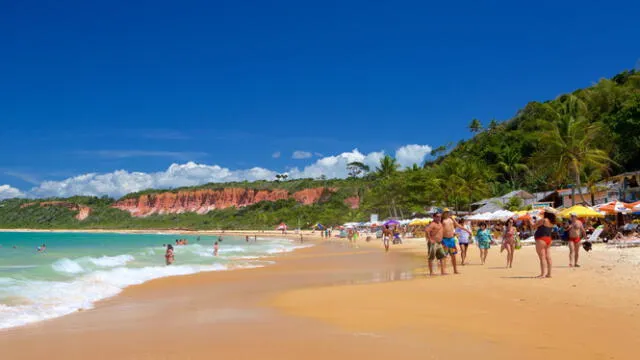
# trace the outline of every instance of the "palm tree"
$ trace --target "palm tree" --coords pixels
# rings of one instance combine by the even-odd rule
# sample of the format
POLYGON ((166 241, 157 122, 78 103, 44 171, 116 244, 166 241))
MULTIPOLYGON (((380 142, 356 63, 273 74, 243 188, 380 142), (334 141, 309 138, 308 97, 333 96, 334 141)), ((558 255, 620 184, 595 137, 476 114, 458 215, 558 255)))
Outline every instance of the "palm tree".
POLYGON ((498 122, 494 119, 493 118, 490 122, 489 126, 489 130, 491 131, 495 131, 498 127, 499 126, 498 122))
POLYGON ((598 138, 604 129, 601 122, 590 123, 584 115, 587 111, 584 103, 571 94, 563 103, 558 115, 559 119, 549 125, 549 129, 541 133, 541 139, 542 151, 537 155, 541 157, 542 162, 551 166, 557 166, 555 176, 557 180, 568 179, 573 179, 583 203, 586 202, 583 194, 581 177, 586 167, 606 170, 610 164, 614 163, 606 152, 596 146, 598 138))
POLYGON ((395 158, 388 155, 385 155, 380 161, 379 167, 376 167, 376 173, 378 177, 387 179, 397 173, 399 166, 395 158))
POLYGON ((472 133, 476 133, 482 130, 482 126, 479 120, 474 118, 471 122, 469 126, 469 128, 472 133))
POLYGON ((521 163, 522 156, 520 151, 507 145, 502 150, 498 155, 498 161, 497 165, 499 170, 503 172, 510 183, 512 190, 515 190, 517 187, 516 180, 519 174, 524 173, 529 173, 529 168, 523 163, 521 163))

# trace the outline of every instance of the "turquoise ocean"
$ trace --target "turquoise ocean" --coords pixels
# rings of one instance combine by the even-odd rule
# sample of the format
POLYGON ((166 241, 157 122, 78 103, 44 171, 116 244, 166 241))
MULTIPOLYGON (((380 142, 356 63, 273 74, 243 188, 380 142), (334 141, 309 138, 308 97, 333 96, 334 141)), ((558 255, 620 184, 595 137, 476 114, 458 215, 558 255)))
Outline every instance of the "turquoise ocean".
POLYGON ((0 232, 0 329, 10 328, 62 316, 79 310, 92 308, 95 302, 116 295, 128 286, 139 284, 157 278, 211 271, 220 271, 267 266, 272 263, 274 254, 292 251, 310 245, 300 245, 284 239, 263 239, 259 237, 257 242, 246 242, 244 237, 224 236, 217 257, 213 257, 213 244, 219 237, 211 236, 189 236, 169 234, 79 233, 0 232), (168 266, 164 263, 165 244, 174 244, 175 253, 175 264, 168 266), (188 238, 189 245, 176 246, 174 241, 179 238, 188 238), (38 252, 37 247, 46 243, 46 251, 38 252))

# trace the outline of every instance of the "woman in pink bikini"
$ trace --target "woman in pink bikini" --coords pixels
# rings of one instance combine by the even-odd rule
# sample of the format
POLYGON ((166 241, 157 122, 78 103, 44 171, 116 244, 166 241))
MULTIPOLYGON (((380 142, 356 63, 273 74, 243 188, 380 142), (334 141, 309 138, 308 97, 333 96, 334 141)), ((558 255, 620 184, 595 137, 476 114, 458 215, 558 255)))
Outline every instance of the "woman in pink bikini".
POLYGON ((515 249, 515 241, 516 229, 514 225, 514 219, 508 219, 506 223, 504 228, 502 244, 502 248, 507 250, 507 263, 506 267, 511 269, 513 261, 515 249))

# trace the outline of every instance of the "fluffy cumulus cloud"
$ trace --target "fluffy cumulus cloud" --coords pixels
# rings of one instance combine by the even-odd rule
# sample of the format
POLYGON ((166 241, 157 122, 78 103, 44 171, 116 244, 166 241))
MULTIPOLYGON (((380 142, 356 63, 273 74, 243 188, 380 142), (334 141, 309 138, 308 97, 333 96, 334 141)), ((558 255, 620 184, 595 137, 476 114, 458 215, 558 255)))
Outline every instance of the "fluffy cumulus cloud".
MULTIPOLYGON (((108 173, 90 173, 77 176, 58 181, 45 181, 36 186, 26 193, 6 185, 0 186, 0 199, 5 198, 30 196, 37 197, 66 197, 76 195, 83 195, 120 197, 126 194, 151 188, 166 189, 187 186, 193 186, 213 182, 273 180, 279 172, 269 169, 258 167, 247 169, 230 169, 215 165, 209 165, 192 162, 181 164, 173 164, 163 171, 149 173, 120 170, 108 173)), ((323 157, 301 168, 297 167, 290 168, 287 172, 290 178, 318 178, 322 176, 329 178, 344 178, 348 176, 347 165, 352 162, 361 162, 369 166, 373 172, 385 154, 382 150, 365 154, 356 149, 336 155, 323 157)), ((397 149, 395 155, 398 163, 404 167, 415 163, 421 164, 432 148, 425 145, 407 145, 397 149)))
POLYGON ((372 171, 379 163, 381 158, 384 157, 384 152, 372 152, 366 155, 361 153, 357 148, 352 151, 343 153, 338 155, 325 157, 318 160, 314 163, 305 167, 302 169, 294 168, 289 171, 290 178, 317 178, 324 175, 328 178, 342 178, 347 177, 348 173, 346 168, 348 163, 355 162, 361 162, 371 167, 372 171))
POLYGON ((292 158, 295 159, 305 159, 310 158, 314 155, 310 152, 297 150, 299 151, 293 151, 292 158))
POLYGON ((406 145, 399 148, 396 151, 395 157, 398 163, 403 167, 410 167, 414 164, 422 165, 425 158, 431 152, 432 148, 427 145, 422 145, 412 144, 410 145, 406 145))
POLYGON ((134 172, 120 170, 104 174, 91 173, 78 176, 59 181, 46 181, 31 190, 32 196, 41 197, 83 195, 92 195, 96 196, 107 195, 115 197, 119 197, 128 193, 151 188, 169 188, 198 185, 213 182, 240 181, 245 180, 249 181, 271 179, 275 178, 276 172, 259 167, 241 170, 232 170, 215 165, 206 165, 189 162, 185 164, 173 164, 165 171, 152 173, 134 172))
POLYGON ((18 189, 14 188, 9 185, 0 185, 0 200, 12 198, 24 197, 26 195, 18 189))

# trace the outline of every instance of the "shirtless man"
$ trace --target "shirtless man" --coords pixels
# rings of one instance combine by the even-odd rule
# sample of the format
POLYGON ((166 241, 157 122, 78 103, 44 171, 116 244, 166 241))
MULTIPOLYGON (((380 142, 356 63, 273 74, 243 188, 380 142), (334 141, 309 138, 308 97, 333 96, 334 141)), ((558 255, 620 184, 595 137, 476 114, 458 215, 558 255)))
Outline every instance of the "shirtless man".
POLYGON ((446 255, 442 246, 443 233, 442 216, 439 212, 433 215, 433 221, 426 227, 425 232, 427 243, 427 247, 428 251, 427 255, 428 259, 429 275, 433 276, 433 262, 436 258, 439 262, 441 274, 445 275, 444 259, 446 255))
POLYGON ((450 255, 453 268, 455 274, 460 274, 457 270, 457 263, 456 259, 457 251, 456 243, 454 235, 456 229, 459 229, 469 234, 469 236, 473 236, 472 235, 471 231, 462 226, 456 221, 450 217, 450 213, 449 209, 444 209, 442 222, 443 232, 442 244, 444 248, 444 251, 450 255))
POLYGON ((569 228, 569 239, 568 244, 570 252, 569 255, 569 267, 581 267, 578 263, 580 244, 581 239, 587 236, 586 232, 582 223, 577 217, 577 214, 571 212, 571 218, 569 228))

